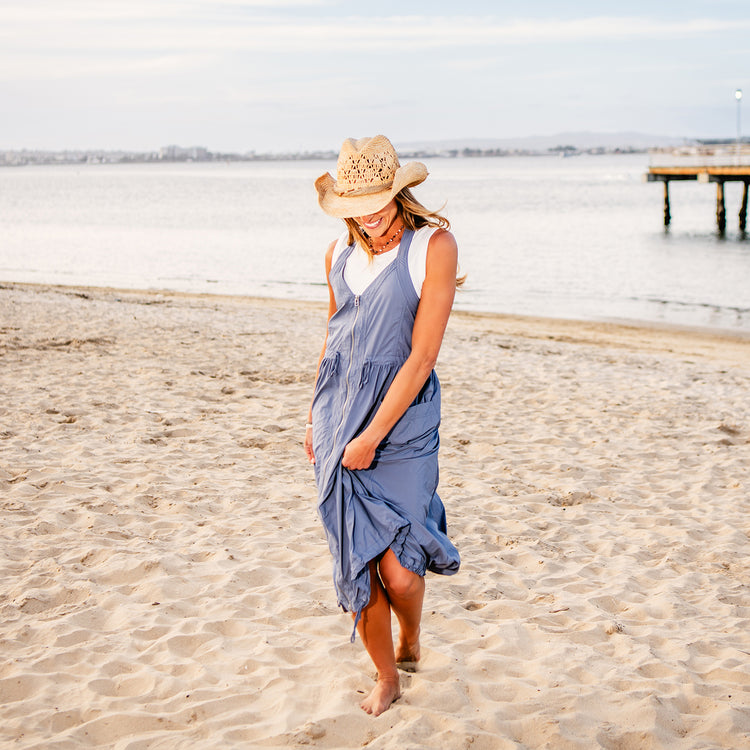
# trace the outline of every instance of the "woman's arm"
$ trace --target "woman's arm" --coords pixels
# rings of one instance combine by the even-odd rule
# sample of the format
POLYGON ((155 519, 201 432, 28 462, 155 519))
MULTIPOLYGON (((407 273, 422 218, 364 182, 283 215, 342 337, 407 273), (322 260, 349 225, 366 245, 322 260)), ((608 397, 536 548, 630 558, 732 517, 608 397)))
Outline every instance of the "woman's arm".
POLYGON ((426 275, 412 333, 412 348, 411 353, 400 369, 393 381, 374 417, 366 429, 346 446, 341 465, 350 469, 367 469, 372 462, 377 447, 417 396, 435 365, 455 295, 458 250, 455 239, 449 231, 439 230, 434 233, 429 242, 426 265, 426 275))
MULTIPOLYGON (((327 320, 329 320, 336 311, 336 305, 335 298, 329 279, 332 262, 333 251, 337 243, 333 241, 327 250, 325 257, 325 276, 327 281, 329 294, 329 303, 327 320)), ((314 465, 315 459, 312 446, 312 428, 305 428, 304 448, 309 461, 314 465)), ((326 330, 326 335, 316 369, 316 382, 317 380, 317 374, 319 370, 320 364, 325 354, 327 342, 328 333, 326 330)), ((312 424, 312 403, 308 411, 307 424, 312 424)))

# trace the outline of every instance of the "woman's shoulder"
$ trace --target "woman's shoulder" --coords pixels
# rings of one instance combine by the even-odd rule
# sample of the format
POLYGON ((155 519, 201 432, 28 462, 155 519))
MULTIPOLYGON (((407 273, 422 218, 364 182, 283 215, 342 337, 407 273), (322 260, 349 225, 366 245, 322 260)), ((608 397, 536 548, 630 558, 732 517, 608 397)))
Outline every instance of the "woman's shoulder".
POLYGON ((457 243, 454 236, 449 230, 442 228, 437 228, 431 236, 429 241, 428 252, 426 259, 426 271, 428 272, 432 269, 440 269, 440 274, 445 270, 449 270, 451 274, 455 276, 458 262, 458 250, 457 243))
POLYGON ((433 233, 430 238, 430 244, 452 245, 456 245, 456 241, 454 236, 448 229, 442 228, 435 228, 433 233))
POLYGON ((439 227, 429 226, 425 226, 418 229, 414 232, 413 243, 414 249, 421 254, 427 255, 428 250, 431 251, 435 247, 456 248, 456 243, 455 238, 449 230, 439 227))

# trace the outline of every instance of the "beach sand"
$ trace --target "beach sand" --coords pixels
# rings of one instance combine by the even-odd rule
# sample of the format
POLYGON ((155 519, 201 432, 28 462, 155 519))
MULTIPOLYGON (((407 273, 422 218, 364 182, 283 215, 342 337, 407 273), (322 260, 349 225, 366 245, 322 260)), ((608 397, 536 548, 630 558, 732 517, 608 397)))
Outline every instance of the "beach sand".
POLYGON ((336 607, 328 549, 317 516, 313 473, 302 452, 304 425, 324 329, 324 305, 283 301, 3 284, 0 301, 0 748, 141 750, 254 748, 507 749, 750 748, 750 340, 702 332, 455 313, 437 366, 444 394, 440 481, 452 538, 462 554, 462 568, 454 577, 427 576, 421 671, 402 677, 403 696, 387 713, 372 719, 356 706, 372 686, 373 670, 360 642, 350 644, 351 620, 336 607))

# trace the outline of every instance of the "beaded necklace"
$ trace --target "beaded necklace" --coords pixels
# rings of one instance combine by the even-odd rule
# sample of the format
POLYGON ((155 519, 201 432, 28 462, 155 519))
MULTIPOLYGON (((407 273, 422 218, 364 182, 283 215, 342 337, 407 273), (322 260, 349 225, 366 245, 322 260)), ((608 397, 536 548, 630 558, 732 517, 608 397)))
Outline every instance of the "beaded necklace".
POLYGON ((387 250, 389 245, 390 245, 398 238, 399 238, 404 229, 403 223, 396 232, 385 243, 381 248, 375 249, 373 246, 372 240, 369 236, 367 239, 368 244, 371 251, 375 256, 381 254, 387 250))

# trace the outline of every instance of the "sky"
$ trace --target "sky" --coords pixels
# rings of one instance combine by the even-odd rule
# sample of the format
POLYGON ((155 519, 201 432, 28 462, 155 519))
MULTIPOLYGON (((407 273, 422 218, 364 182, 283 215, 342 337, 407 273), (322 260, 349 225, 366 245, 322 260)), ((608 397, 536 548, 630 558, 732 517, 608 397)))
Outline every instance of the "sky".
POLYGON ((238 153, 337 150, 343 139, 385 133, 396 143, 524 137, 569 132, 635 132, 685 138, 733 138, 737 135, 737 88, 745 90, 741 113, 750 135, 750 2, 746 0, 579 0, 575 2, 483 0, 380 1, 334 0, 0 0, 0 149, 120 149, 147 152, 172 143, 238 153))

